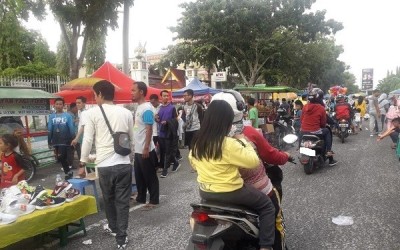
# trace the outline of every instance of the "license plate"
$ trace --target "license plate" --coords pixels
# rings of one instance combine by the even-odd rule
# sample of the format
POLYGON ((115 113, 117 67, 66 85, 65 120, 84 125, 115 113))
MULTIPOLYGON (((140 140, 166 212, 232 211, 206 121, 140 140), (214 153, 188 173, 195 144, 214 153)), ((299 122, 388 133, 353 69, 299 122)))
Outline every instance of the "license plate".
POLYGON ((339 127, 348 127, 348 124, 339 124, 339 127))
POLYGON ((309 156, 316 156, 316 152, 315 150, 303 147, 300 147, 300 154, 303 154, 309 156))

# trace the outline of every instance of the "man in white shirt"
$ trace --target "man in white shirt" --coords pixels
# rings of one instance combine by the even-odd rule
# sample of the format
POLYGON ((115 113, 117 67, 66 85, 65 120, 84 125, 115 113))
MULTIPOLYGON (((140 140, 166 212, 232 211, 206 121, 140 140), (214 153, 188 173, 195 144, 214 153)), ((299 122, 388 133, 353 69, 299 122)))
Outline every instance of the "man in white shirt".
POLYGON ((147 85, 143 82, 136 82, 133 84, 132 93, 133 101, 139 104, 135 113, 134 130, 135 147, 134 168, 138 194, 136 198, 136 202, 144 204, 146 201, 147 190, 150 195, 149 203, 144 206, 143 210, 150 210, 156 207, 159 202, 159 183, 156 171, 156 167, 157 157, 154 144, 152 139, 153 133, 153 126, 155 123, 154 119, 153 106, 144 100, 147 93, 147 85))
POLYGON ((124 156, 116 153, 114 149, 114 141, 102 112, 100 106, 104 109, 105 115, 110 125, 113 132, 124 132, 128 133, 132 149, 134 144, 133 141, 134 134, 133 127, 133 118, 130 111, 122 107, 113 104, 115 89, 111 83, 105 80, 96 83, 93 87, 96 102, 99 106, 93 108, 85 112, 85 122, 79 173, 80 177, 85 176, 85 172, 84 168, 89 159, 88 158, 93 142, 95 143, 96 153, 96 165, 99 177, 99 181, 103 196, 106 216, 108 223, 104 228, 107 232, 116 237, 117 245, 117 249, 126 249, 127 239, 127 233, 129 214, 129 205, 131 192, 132 174, 132 168, 129 155, 124 156))
MULTIPOLYGON (((81 147, 83 136, 85 122, 84 124, 84 114, 86 110, 85 106, 87 101, 86 97, 82 96, 80 96, 76 98, 76 106, 78 109, 78 130, 76 134, 76 137, 72 140, 71 145, 74 146, 75 151, 77 152, 78 158, 79 160, 81 157, 81 147)), ((86 168, 87 172, 91 172, 91 168, 86 168)))

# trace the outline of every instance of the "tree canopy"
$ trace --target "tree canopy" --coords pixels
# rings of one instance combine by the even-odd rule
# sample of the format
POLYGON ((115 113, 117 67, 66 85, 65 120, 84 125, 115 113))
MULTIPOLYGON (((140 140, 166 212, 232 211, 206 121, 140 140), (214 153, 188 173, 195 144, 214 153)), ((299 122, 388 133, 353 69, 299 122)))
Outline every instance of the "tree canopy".
MULTIPOLYGON (((305 69, 287 74, 291 67, 290 62, 284 59, 291 56, 284 50, 290 48, 297 60, 304 60, 308 44, 335 33, 343 28, 341 24, 333 20, 325 20, 325 11, 310 12, 310 9, 315 0, 249 0, 245 1, 239 0, 201 0, 194 2, 184 3, 180 6, 184 9, 183 15, 177 26, 170 29, 177 34, 177 39, 182 41, 180 46, 191 51, 185 58, 180 57, 176 63, 187 62, 187 60, 196 61, 207 67, 211 64, 217 65, 217 60, 221 60, 223 67, 229 67, 230 71, 239 75, 244 83, 251 86, 263 80, 268 79, 268 75, 274 75, 281 79, 274 80, 300 81, 307 77, 312 78, 314 69, 305 69), (281 67, 286 67, 286 72, 276 72, 281 67)), ((300 61, 295 65, 304 65, 308 62, 300 61)))
POLYGON ((395 90, 400 89, 400 72, 399 68, 397 68, 395 73, 391 72, 390 74, 388 71, 388 74, 384 79, 380 80, 378 85, 377 88, 378 89, 382 92, 385 93, 390 93, 390 92, 395 90))
POLYGON ((108 26, 113 29, 117 27, 118 10, 124 2, 133 3, 133 0, 82 0, 78 1, 70 0, 48 0, 49 6, 59 23, 65 45, 68 51, 69 67, 69 75, 71 79, 77 78, 84 59, 85 57, 89 40, 95 39, 98 32, 106 35, 108 26), (78 47, 78 41, 81 37, 82 41, 82 45, 80 49, 78 47))

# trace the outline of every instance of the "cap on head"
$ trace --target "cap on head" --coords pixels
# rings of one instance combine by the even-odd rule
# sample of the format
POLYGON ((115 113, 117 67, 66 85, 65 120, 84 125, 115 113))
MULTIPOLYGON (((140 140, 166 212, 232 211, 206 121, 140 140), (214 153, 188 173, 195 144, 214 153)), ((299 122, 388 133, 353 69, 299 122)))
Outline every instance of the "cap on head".
POLYGON ((215 94, 212 98, 211 102, 215 100, 223 100, 227 102, 232 108, 234 112, 234 118, 233 123, 237 122, 243 119, 243 111, 245 106, 245 102, 243 98, 239 92, 232 90, 224 90, 224 92, 222 92, 215 94))

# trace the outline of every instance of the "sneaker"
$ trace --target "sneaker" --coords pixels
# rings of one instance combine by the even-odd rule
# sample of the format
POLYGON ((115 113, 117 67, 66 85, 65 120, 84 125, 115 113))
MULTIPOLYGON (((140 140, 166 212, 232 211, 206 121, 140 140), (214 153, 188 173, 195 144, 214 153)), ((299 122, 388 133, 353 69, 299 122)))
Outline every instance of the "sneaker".
POLYGON ((29 186, 27 182, 24 180, 21 181, 17 183, 19 184, 16 185, 20 190, 22 194, 27 194, 32 195, 35 191, 35 187, 29 186))
POLYGON ((80 191, 74 188, 69 188, 71 189, 68 189, 65 193, 66 202, 71 202, 73 201, 80 196, 80 191))
POLYGON ((174 164, 173 168, 171 172, 176 172, 181 166, 181 165, 179 162, 178 164, 174 164))
POLYGON ((103 230, 108 234, 109 234, 114 237, 116 236, 116 232, 115 234, 109 227, 109 224, 105 224, 104 226, 103 224, 103 230))
POLYGON ((41 195, 47 194, 47 192, 41 185, 37 185, 34 192, 31 196, 29 202, 29 204, 33 205, 37 200, 37 198, 43 196, 41 195))
POLYGON ((127 247, 128 239, 126 236, 124 244, 119 245, 121 244, 117 244, 117 249, 126 249, 127 247))
POLYGON ((73 178, 73 172, 71 171, 69 172, 65 175, 65 181, 69 181, 68 180, 73 178))
POLYGON ((57 197, 49 195, 46 191, 46 193, 42 195, 37 197, 36 201, 33 205, 37 206, 36 207, 36 209, 41 210, 49 208, 57 207, 63 205, 65 202, 65 198, 57 197))
POLYGON ((7 203, 9 204, 4 204, 4 209, 3 211, 4 213, 18 216, 26 215, 31 213, 37 208, 33 205, 19 203, 17 199, 12 199, 14 200, 9 200, 7 203))
POLYGON ((168 169, 165 168, 165 170, 164 168, 160 176, 162 178, 166 178, 168 174, 168 169))
POLYGON ((176 158, 177 161, 180 161, 184 158, 181 156, 177 157, 176 158))
POLYGON ((52 196, 61 197, 72 187, 72 183, 71 185, 68 181, 65 181, 57 183, 53 190, 52 194, 51 194, 52 196))
POLYGON ((335 160, 331 160, 330 162, 329 160, 329 166, 331 166, 331 167, 336 165, 336 164, 339 162, 335 160))

